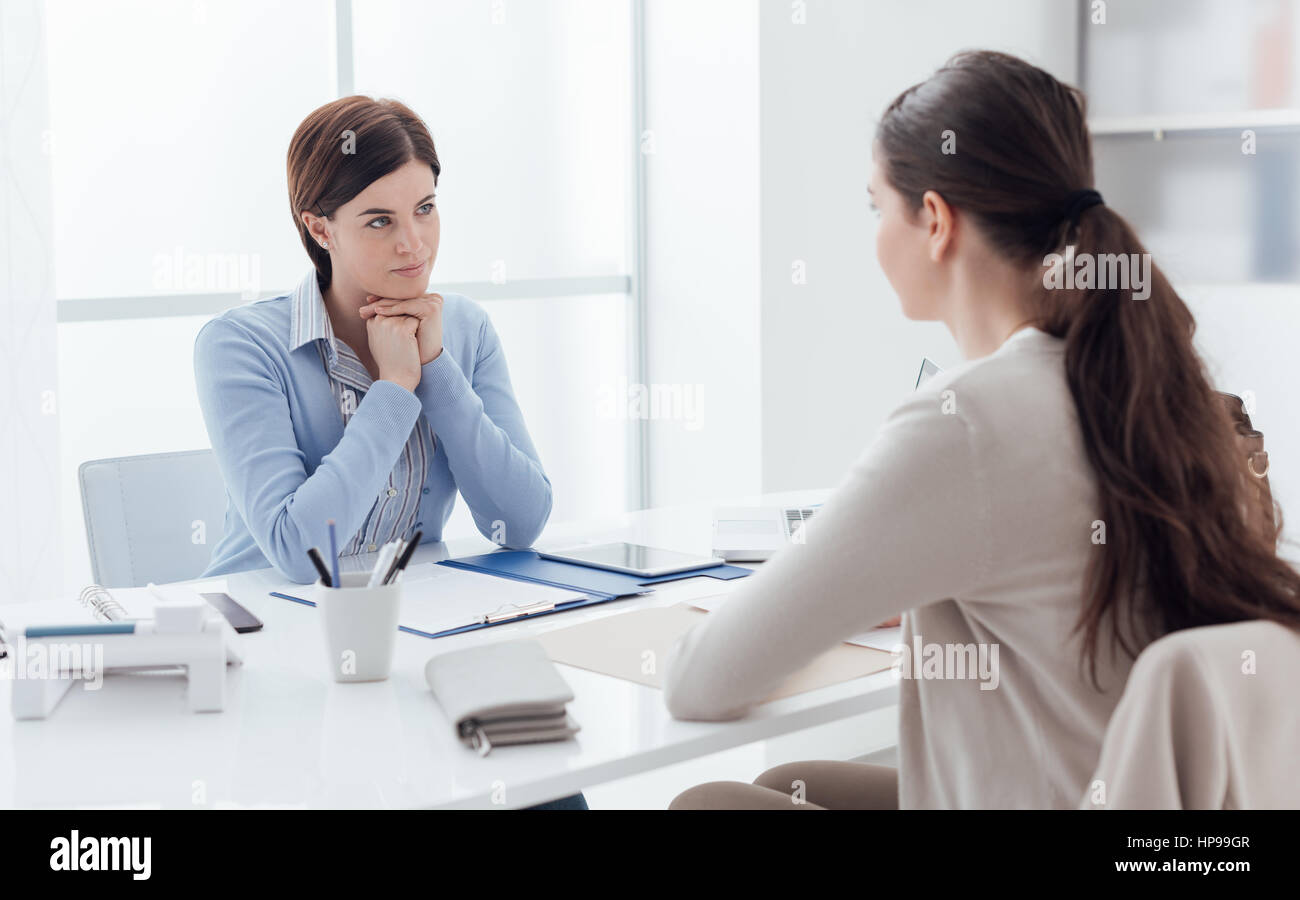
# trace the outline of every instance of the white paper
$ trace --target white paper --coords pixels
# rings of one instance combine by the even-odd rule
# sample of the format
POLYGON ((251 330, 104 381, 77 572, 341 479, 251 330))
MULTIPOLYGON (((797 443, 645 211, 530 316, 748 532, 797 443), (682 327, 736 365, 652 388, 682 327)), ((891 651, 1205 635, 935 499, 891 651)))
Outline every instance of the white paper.
POLYGON ((489 614, 523 609, 538 604, 558 604, 587 597, 583 592, 556 588, 428 563, 408 566, 401 578, 403 590, 400 624, 406 627, 432 634, 480 622, 489 614))
MULTIPOLYGON (((873 629, 846 639, 846 643, 878 649, 891 652, 902 643, 902 624, 896 626, 873 629)), ((689 599, 691 605, 710 612, 719 607, 727 598, 728 594, 723 592, 689 599)))
POLYGON ((719 607, 729 597, 729 592, 724 590, 703 596, 688 598, 687 602, 693 606, 707 611, 711 611, 719 607))
POLYGON ((891 652, 902 644, 902 625, 890 627, 875 628, 850 638, 845 642, 891 652))

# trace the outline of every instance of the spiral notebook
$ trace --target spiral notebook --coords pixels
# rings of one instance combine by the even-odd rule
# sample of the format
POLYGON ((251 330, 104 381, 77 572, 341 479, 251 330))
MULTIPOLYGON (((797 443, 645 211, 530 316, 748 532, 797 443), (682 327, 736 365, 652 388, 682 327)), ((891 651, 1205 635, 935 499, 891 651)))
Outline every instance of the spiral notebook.
POLYGON ((76 599, 70 603, 60 597, 32 603, 8 605, 3 609, 3 619, 0 623, 0 642, 6 642, 22 633, 27 625, 53 625, 80 624, 88 621, 111 622, 150 617, 158 601, 148 587, 108 589, 97 583, 84 588, 76 599))
POLYGON ((24 634, 27 627, 33 625, 63 625, 84 623, 87 619, 87 613, 97 621, 108 622, 148 616, 157 602, 146 588, 118 589, 115 594, 100 585, 88 585, 72 604, 51 600, 40 602, 5 605, 0 623, 0 659, 8 658, 11 642, 24 634))
MULTIPOLYGON (((3 619, 0 623, 0 658, 6 657, 10 648, 10 642, 20 637, 30 626, 79 625, 91 620, 102 622, 115 622, 152 617, 159 600, 148 587, 108 589, 98 583, 84 587, 78 596, 70 603, 61 597, 29 603, 11 604, 3 607, 3 619)), ((163 666, 133 667, 129 671, 148 673, 170 671, 177 667, 163 666)), ((225 581, 191 585, 196 590, 218 586, 224 591, 225 581)))
POLYGON ((109 622, 152 617, 160 598, 151 590, 151 586, 158 588, 163 594, 192 591, 195 596, 203 596, 205 592, 226 592, 228 583, 223 579, 215 579, 210 581, 179 584, 161 584, 141 587, 109 589, 95 583, 84 588, 72 606, 88 610, 97 621, 109 622))
POLYGON ((123 620, 147 616, 157 601, 148 588, 137 588, 117 589, 116 595, 101 585, 93 584, 83 589, 78 598, 80 605, 89 610, 96 620, 106 622, 123 620))

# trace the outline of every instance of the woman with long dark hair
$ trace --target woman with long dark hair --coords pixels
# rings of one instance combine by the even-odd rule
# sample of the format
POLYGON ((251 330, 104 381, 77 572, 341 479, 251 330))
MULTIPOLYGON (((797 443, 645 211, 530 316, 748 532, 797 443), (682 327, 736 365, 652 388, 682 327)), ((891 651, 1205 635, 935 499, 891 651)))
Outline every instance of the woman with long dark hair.
POLYGON ((900 667, 900 768, 833 762, 795 763, 766 772, 755 784, 715 783, 690 789, 674 807, 1074 807, 1085 792, 1108 723, 1135 657, 1152 640, 1179 629, 1260 618, 1300 628, 1300 576, 1274 549, 1280 523, 1259 527, 1259 504, 1228 413, 1193 346, 1193 317, 1119 213, 1095 189, 1083 94, 1022 60, 996 52, 965 52, 888 105, 878 129, 870 190, 880 217, 876 253, 909 318, 945 322, 967 362, 934 378, 895 411, 811 524, 804 542, 777 556, 677 645, 667 663, 666 702, 680 719, 723 719, 741 716, 787 676, 833 645, 904 610, 904 651, 925 657, 900 667))

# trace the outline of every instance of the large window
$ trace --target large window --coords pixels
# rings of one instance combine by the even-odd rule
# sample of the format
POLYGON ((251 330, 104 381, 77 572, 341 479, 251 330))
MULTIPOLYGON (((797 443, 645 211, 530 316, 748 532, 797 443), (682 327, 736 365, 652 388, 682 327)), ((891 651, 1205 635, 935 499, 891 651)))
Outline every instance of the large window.
MULTIPOLYGON (((91 579, 75 471, 86 459, 208 447, 193 385, 192 343, 199 326, 224 308, 289 291, 309 268, 286 203, 285 156, 293 130, 311 110, 345 93, 401 98, 428 123, 444 166, 438 189, 443 239, 430 289, 463 292, 485 305, 504 343, 516 393, 555 490, 554 521, 619 512, 635 501, 638 461, 630 423, 609 417, 601 396, 633 375, 640 341, 636 313, 633 5, 619 0, 366 0, 299 0, 271 3, 261 0, 132 0, 47 2, 56 285, 59 307, 62 513, 67 590, 91 579)), ((446 536, 474 533, 465 505, 459 502, 446 536)))
POLYGON ((629 11, 627 3, 592 0, 493 3, 476 0, 424 3, 395 0, 367 0, 354 6, 353 23, 356 90, 365 94, 397 97, 415 109, 429 124, 440 153, 439 205, 445 234, 438 264, 442 277, 453 282, 622 275, 627 271, 629 97, 629 11))

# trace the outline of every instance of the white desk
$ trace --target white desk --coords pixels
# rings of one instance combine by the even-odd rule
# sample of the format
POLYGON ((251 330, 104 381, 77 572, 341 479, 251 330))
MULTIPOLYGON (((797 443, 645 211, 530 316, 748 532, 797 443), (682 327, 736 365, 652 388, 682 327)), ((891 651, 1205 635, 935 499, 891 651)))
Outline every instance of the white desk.
MULTIPOLYGON (((265 622, 264 630, 243 636, 244 666, 229 670, 227 706, 223 713, 190 713, 181 675, 107 676, 98 692, 74 687, 47 720, 15 722, 9 710, 10 685, 0 685, 0 807, 520 807, 551 800, 602 783, 897 703, 897 681, 890 670, 761 706, 743 720, 721 724, 672 720, 657 689, 567 666, 558 667, 576 695, 569 709, 583 728, 572 742, 497 748, 483 759, 459 743, 424 679, 423 665, 431 655, 479 643, 520 637, 646 606, 678 603, 689 584, 662 584, 654 594, 434 640, 399 633, 392 677, 383 683, 335 684, 328 671, 316 609, 268 595, 274 589, 301 596, 302 587, 267 569, 225 577, 228 592, 265 622)), ((710 505, 640 511, 584 527, 550 527, 539 546, 555 548, 587 539, 627 540, 701 553, 710 549, 710 505)), ((421 545, 415 563, 488 551, 494 546, 480 538, 421 545)), ((742 499, 736 505, 758 502, 817 502, 825 491, 742 499)))

